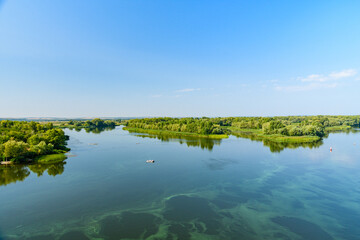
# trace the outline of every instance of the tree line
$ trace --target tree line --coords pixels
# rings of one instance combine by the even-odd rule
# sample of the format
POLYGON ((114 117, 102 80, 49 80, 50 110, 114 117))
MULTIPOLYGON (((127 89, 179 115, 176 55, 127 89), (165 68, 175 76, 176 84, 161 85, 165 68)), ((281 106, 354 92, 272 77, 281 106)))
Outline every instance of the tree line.
POLYGON ((327 130, 337 126, 339 130, 355 127, 359 127, 360 120, 360 116, 320 116, 291 116, 269 117, 227 117, 209 118, 205 117, 199 118, 155 118, 133 119, 127 121, 126 123, 127 127, 136 128, 158 130, 162 130, 178 132, 186 132, 206 135, 213 134, 231 134, 231 129, 246 129, 261 130, 263 134, 269 135, 276 134, 286 136, 315 136, 322 137, 326 134, 327 130))

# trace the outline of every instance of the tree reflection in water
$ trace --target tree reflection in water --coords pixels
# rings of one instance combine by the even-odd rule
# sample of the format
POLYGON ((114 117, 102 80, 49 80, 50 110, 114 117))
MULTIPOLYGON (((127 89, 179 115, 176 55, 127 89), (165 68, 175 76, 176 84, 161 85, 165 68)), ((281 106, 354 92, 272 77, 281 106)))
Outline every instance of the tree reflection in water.
POLYGON ((62 162, 47 164, 42 164, 20 165, 8 165, 0 166, 0 186, 6 185, 20 181, 24 181, 30 174, 31 172, 35 174, 39 177, 43 175, 46 170, 47 174, 51 176, 61 175, 64 171, 64 165, 67 163, 64 161, 62 162))
POLYGON ((74 128, 72 127, 67 128, 70 130, 75 130, 76 132, 80 132, 82 129, 86 130, 84 131, 88 133, 100 134, 101 132, 114 130, 116 128, 114 127, 106 127, 94 128, 90 128, 76 127, 74 128))
POLYGON ((131 133, 135 136, 145 138, 153 138, 166 142, 177 142, 181 144, 185 143, 188 147, 201 147, 202 149, 206 149, 210 151, 213 149, 214 145, 220 145, 221 141, 220 139, 201 138, 197 137, 181 136, 182 135, 176 136, 172 135, 160 134, 141 134, 131 133))
POLYGON ((30 175, 30 171, 28 169, 25 165, 11 165, 7 166, 0 166, 0 185, 7 185, 11 183, 19 181, 23 181, 24 179, 30 175))
MULTIPOLYGON (((145 134, 143 133, 129 132, 133 135, 137 137, 148 138, 154 138, 166 142, 177 142, 181 144, 185 143, 189 147, 201 147, 202 149, 206 149, 210 151, 213 149, 214 145, 221 145, 221 139, 214 139, 194 137, 182 136, 180 135, 178 136, 162 134, 145 134)), ((263 145, 269 148, 271 152, 281 152, 286 148, 295 149, 300 147, 307 148, 316 148, 320 147, 323 143, 323 141, 319 141, 310 143, 279 143, 267 140, 268 139, 260 139, 252 134, 247 134, 239 134, 233 135, 240 138, 245 138, 249 139, 253 141, 263 142, 263 145)))

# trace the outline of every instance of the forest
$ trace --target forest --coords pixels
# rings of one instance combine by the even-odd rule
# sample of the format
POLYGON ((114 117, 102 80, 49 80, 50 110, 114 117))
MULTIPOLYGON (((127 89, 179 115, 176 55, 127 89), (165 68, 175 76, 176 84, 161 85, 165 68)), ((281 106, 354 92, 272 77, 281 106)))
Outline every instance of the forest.
POLYGON ((319 140, 332 131, 340 131, 350 129, 355 127, 359 127, 359 122, 360 116, 283 116, 278 117, 237 117, 209 118, 205 117, 199 118, 155 118, 133 119, 126 121, 126 129, 134 131, 137 129, 143 132, 142 130, 150 131, 154 130, 159 131, 166 131, 170 133, 192 133, 204 136, 220 136, 232 134, 243 137, 249 136, 276 142, 314 142, 319 140))
POLYGON ((54 128, 52 123, 41 124, 37 122, 1 120, 0 123, 0 160, 4 161, 21 162, 40 159, 43 162, 53 159, 65 159, 61 154, 71 150, 65 146, 68 144, 66 142, 69 138, 62 129, 54 128), (50 154, 54 154, 52 158, 50 157, 44 158, 44 155, 48 155, 50 154))

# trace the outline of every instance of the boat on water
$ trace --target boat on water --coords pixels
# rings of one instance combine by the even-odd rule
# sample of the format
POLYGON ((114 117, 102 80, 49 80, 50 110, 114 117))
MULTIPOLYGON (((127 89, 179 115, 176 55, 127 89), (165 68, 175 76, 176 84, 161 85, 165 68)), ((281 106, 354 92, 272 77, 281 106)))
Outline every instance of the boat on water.
POLYGON ((147 163, 154 163, 156 161, 154 160, 146 160, 147 163))

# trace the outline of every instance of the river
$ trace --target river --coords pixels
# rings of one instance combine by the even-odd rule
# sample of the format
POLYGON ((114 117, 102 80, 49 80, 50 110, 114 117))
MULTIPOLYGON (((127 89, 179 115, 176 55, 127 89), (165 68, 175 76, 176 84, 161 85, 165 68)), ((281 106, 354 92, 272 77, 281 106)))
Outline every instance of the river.
POLYGON ((356 132, 331 134, 319 144, 312 146, 276 146, 258 141, 231 136, 227 139, 213 140, 194 138, 169 138, 162 136, 130 133, 117 126, 115 130, 92 133, 65 130, 70 137, 68 144, 71 150, 65 162, 53 165, 9 166, 0 168, 0 239, 106 239, 181 239, 234 239, 241 240, 264 239, 295 240, 360 239, 360 135, 356 132), (155 163, 146 163, 151 158, 155 163))

